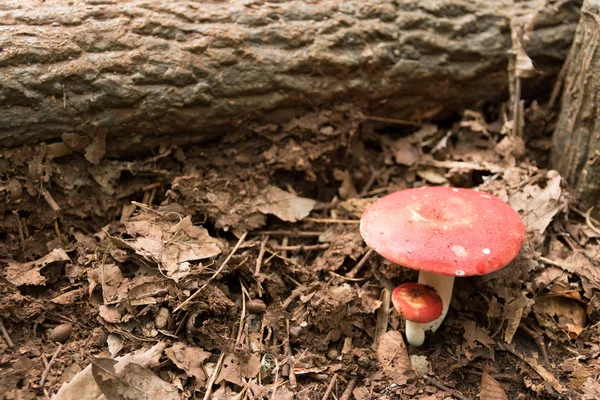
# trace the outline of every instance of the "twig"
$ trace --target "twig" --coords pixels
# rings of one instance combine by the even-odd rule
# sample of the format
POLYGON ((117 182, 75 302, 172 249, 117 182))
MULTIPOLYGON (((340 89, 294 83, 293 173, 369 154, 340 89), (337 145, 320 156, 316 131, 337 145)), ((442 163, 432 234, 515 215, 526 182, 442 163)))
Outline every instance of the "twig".
POLYGON ((41 191, 44 198, 44 199, 54 212, 58 213, 61 209, 49 192, 46 189, 42 188, 41 191))
POLYGON ((350 400, 353 391, 355 386, 356 386, 358 379, 357 375, 351 379, 346 388, 346 389, 340 397, 339 400, 350 400))
POLYGON ((10 348, 14 348, 15 346, 13 341, 12 341, 10 336, 3 323, 3 319, 1 317, 0 319, 0 330, 7 344, 10 348))
POLYGON ((508 352, 514 355, 518 358, 526 363, 543 379, 549 383, 558 393, 562 393, 564 389, 562 385, 554 375, 549 372, 546 368, 541 365, 533 358, 522 355, 511 348, 507 345, 503 343, 498 343, 497 347, 501 350, 508 352))
POLYGON ((193 294, 186 300, 181 304, 175 308, 173 312, 180 310, 184 306, 197 297, 200 293, 203 290, 215 279, 224 268, 240 246, 242 244, 248 233, 249 232, 244 232, 239 239, 237 243, 231 252, 227 257, 223 263, 213 275, 193 294))
POLYGON ((259 254, 257 258, 256 263, 254 275, 257 276, 259 275, 264 257, 266 244, 269 238, 269 234, 265 234, 261 242, 260 247, 259 254))
POLYGON ((242 309, 240 317, 240 323, 238 331, 236 338, 236 346, 240 346, 242 337, 245 318, 246 312, 246 304, 245 289, 241 280, 240 278, 240 286, 242 289, 242 309))
POLYGON ((419 127, 422 126, 422 123, 406 120, 397 119, 373 116, 365 116, 365 119, 368 120, 382 122, 395 124, 411 126, 419 127))
POLYGON ((301 237, 316 237, 321 236, 324 232, 316 231, 303 231, 281 230, 271 230, 267 231, 260 231, 256 233, 263 235, 278 236, 301 237))
POLYGON ((337 373, 334 373, 334 374, 331 379, 322 398, 322 400, 327 400, 332 391, 337 379, 337 373))
POLYGON ((285 364, 289 366, 289 372, 288 376, 289 384, 290 388, 292 389, 296 388, 297 384, 296 377, 293 369, 294 367, 294 363, 293 356, 290 343, 289 320, 286 320, 286 329, 287 327, 286 339, 284 343, 284 347, 287 357, 287 364, 285 364))
POLYGON ((323 223, 330 223, 349 224, 360 224, 360 220, 337 219, 333 218, 316 218, 308 217, 303 219, 303 220, 308 222, 323 223))
POLYGON ((555 266, 565 271, 570 273, 574 273, 574 268, 570 266, 550 259, 543 256, 540 256, 536 258, 540 261, 550 265, 555 266))
POLYGON ((24 249, 25 245, 25 237, 22 223, 19 214, 16 210, 13 210, 12 212, 16 219, 19 236, 21 247, 21 249, 24 249))
POLYGON ((210 400, 212 391, 212 387, 214 384, 222 366, 225 354, 226 353, 222 352, 213 372, 206 386, 206 392, 203 398, 203 400, 210 400))
POLYGON ((58 345, 58 346, 42 375, 41 378, 40 382, 40 386, 44 386, 45 383, 50 370, 55 361, 61 351, 62 351, 63 345, 62 343, 58 345))
POLYGON ((381 172, 375 169, 376 168, 371 167, 371 176, 358 195, 359 198, 365 197, 375 182, 380 173, 381 172))
MULTIPOLYGON (((576 213, 585 218, 586 218, 586 213, 585 213, 582 211, 573 206, 569 206, 569 210, 570 210, 576 213)), ((597 220, 590 216, 589 218, 592 223, 597 225, 600 224, 600 221, 597 220)))
POLYGON ((272 246, 273 250, 278 251, 301 251, 320 250, 329 248, 329 243, 321 243, 323 244, 307 245, 284 245, 272 246))
POLYGON ((591 212, 592 211, 594 207, 590 207, 585 214, 585 218, 587 226, 595 233, 600 235, 600 229, 596 228, 592 223, 590 216, 591 212))
POLYGON ((543 360, 546 365, 550 365, 550 360, 546 348, 543 335, 533 330, 523 323, 519 324, 519 328, 520 328, 533 338, 541 352, 543 360))
POLYGON ((384 287, 381 293, 381 298, 382 304, 377 312, 375 332, 374 336, 374 340, 371 348, 376 350, 381 337, 384 335, 387 330, 389 319, 390 308, 389 306, 391 299, 391 292, 388 288, 384 287))
POLYGON ((428 376, 427 375, 423 377, 425 381, 427 384, 435 387, 449 394, 453 397, 459 400, 468 400, 468 398, 459 393, 457 390, 450 388, 442 383, 434 377, 428 376))
MULTIPOLYGON (((493 378, 499 380, 503 380, 517 382, 519 381, 517 377, 513 375, 505 374, 490 374, 493 378)), ((482 372, 466 368, 465 368, 461 370, 469 374, 480 377, 484 376, 482 372)))
POLYGON ((561 93, 561 89, 565 80, 567 71, 569 67, 571 58, 571 53, 569 52, 560 70, 555 82, 547 107, 548 111, 551 111, 554 107, 555 104, 561 93))
POLYGON ((284 249, 288 246, 289 241, 289 237, 288 236, 284 236, 281 241, 281 246, 279 247, 283 247, 283 249, 278 251, 282 251, 281 252, 282 257, 288 258, 287 250, 284 249))
POLYGON ((355 278, 355 277, 364 265, 369 258, 374 252, 374 250, 370 248, 363 256, 359 262, 353 267, 351 271, 350 271, 345 275, 349 278, 355 278))

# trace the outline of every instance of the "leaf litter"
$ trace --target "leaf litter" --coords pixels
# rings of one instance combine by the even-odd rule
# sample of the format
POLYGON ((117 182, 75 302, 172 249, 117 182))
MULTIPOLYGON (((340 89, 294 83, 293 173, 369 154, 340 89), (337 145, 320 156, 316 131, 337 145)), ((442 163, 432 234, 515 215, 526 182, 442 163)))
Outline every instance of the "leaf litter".
MULTIPOLYGON (((65 137, 62 145, 3 150, 1 192, 7 200, 3 226, 7 238, 0 246, 4 267, 0 281, 0 325, 7 331, 2 342, 2 387, 14 398, 42 398, 46 391, 57 399, 77 397, 85 398, 198 398, 209 394, 216 399, 247 398, 321 398, 325 392, 337 398, 468 398, 495 399, 598 398, 600 387, 600 293, 598 217, 577 209, 560 175, 526 152, 527 136, 544 135, 524 125, 523 138, 517 135, 511 120, 483 109, 466 110, 460 121, 444 129, 432 123, 392 131, 367 120, 354 107, 338 105, 306 113, 284 124, 250 125, 248 134, 233 131, 217 142, 189 148, 162 148, 160 155, 134 161, 105 160, 105 136, 65 137), (420 349, 405 346, 402 319, 383 302, 382 289, 416 279, 416 274, 368 253, 356 225, 363 210, 378 197, 404 188, 443 184, 470 187, 499 196, 521 214, 529 236, 516 260, 495 274, 458 280, 447 321, 420 349), (48 340, 51 329, 67 321, 74 326, 70 339, 60 347, 48 340), (41 360, 53 358, 48 368, 41 360)), ((518 78, 532 71, 516 41, 518 78)))

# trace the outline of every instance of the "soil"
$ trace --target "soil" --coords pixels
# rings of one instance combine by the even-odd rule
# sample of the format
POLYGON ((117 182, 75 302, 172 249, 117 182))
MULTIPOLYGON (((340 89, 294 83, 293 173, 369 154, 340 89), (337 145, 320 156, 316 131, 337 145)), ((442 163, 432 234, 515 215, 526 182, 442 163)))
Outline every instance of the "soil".
POLYGON ((105 134, 63 136, 62 142, 3 150, 0 162, 2 209, 0 301, 0 385, 5 399, 72 398, 355 399, 498 399, 599 398, 600 313, 599 222, 572 200, 559 175, 546 165, 552 115, 534 102, 527 109, 523 138, 511 133, 501 105, 468 111, 442 123, 378 124, 346 104, 309 112, 285 124, 250 125, 247 133, 233 132, 214 142, 187 148, 164 147, 142 157, 114 160, 105 154, 105 134), (403 321, 389 305, 389 293, 398 284, 418 279, 415 272, 389 262, 368 249, 359 234, 359 216, 375 199, 398 190, 427 185, 448 185, 478 189, 499 196, 521 214, 528 236, 516 260, 492 275, 457 279, 449 314, 437 333, 428 333, 424 346, 407 348, 402 337, 403 321))

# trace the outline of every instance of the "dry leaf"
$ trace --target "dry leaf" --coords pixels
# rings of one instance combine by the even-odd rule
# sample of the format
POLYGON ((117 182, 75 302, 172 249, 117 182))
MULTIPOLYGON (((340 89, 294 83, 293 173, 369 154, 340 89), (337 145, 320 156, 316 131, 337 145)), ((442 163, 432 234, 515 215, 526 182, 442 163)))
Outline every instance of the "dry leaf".
POLYGON ((554 331, 566 331, 575 335, 579 335, 584 329, 586 321, 586 313, 584 308, 576 301, 572 299, 560 296, 549 296, 547 297, 541 297, 537 298, 534 307, 536 313, 536 317, 540 325, 548 328, 554 331))
POLYGON ((465 340, 464 346, 469 349, 479 347, 476 343, 482 344, 487 347, 492 346, 495 342, 484 329, 476 325, 475 321, 463 320, 461 323, 465 332, 464 332, 463 336, 465 340))
POLYGON ((205 360, 209 358, 211 354, 197 347, 188 346, 182 343, 175 343, 173 346, 165 350, 167 357, 179 368, 185 371, 189 375, 195 377, 200 384, 203 384, 206 378, 206 375, 202 366, 205 360))
POLYGON ((511 343, 514 336, 520 324, 523 315, 528 313, 528 311, 535 302, 527 297, 523 294, 521 294, 505 306, 504 310, 503 317, 507 322, 504 338, 506 343, 511 343))
POLYGON ((516 57, 515 70, 516 77, 522 77, 527 78, 536 76, 539 72, 534 68, 532 61, 525 51, 524 46, 529 40, 531 36, 536 18, 536 14, 530 14, 513 18, 511 21, 511 31, 512 49, 516 57))
POLYGON ((218 384, 224 380, 243 387, 242 377, 247 380, 254 378, 260 370, 261 364, 259 357, 255 354, 251 354, 245 359, 234 353, 230 353, 224 357, 223 364, 215 383, 218 384))
POLYGON ((205 228, 193 225, 191 221, 191 216, 187 216, 175 224, 168 217, 147 212, 143 212, 124 223, 128 234, 134 238, 130 239, 122 239, 111 236, 111 241, 119 247, 132 250, 140 256, 157 264, 166 274, 170 278, 177 282, 189 274, 197 267, 190 262, 214 257, 221 253, 224 246, 221 240, 211 237, 205 228))
POLYGON ((393 331, 389 331, 380 337, 376 351, 377 357, 383 371, 399 379, 396 383, 403 384, 407 382, 407 373, 412 372, 412 367, 405 343, 401 333, 394 330, 393 331))
POLYGON ((410 136, 393 141, 390 145, 391 149, 396 163, 402 165, 408 166, 412 166, 419 162, 420 154, 417 147, 413 144, 413 140, 410 136))
POLYGON ((43 257, 35 261, 23 263, 9 262, 6 271, 6 279, 13 284, 17 286, 30 285, 42 285, 46 283, 47 278, 41 275, 40 271, 44 268, 54 263, 58 263, 62 264, 71 261, 70 259, 64 250, 60 248, 57 248, 43 257))
POLYGON ((561 181, 561 177, 558 172, 551 170, 546 173, 546 181, 543 189, 535 182, 528 184, 518 191, 509 196, 509 203, 511 207, 520 213, 525 224, 527 231, 532 232, 540 236, 542 235, 554 217, 565 205, 565 203, 561 196, 562 192, 560 185, 561 181))
POLYGON ((436 172, 432 169, 423 169, 417 171, 417 175, 422 178, 431 183, 435 184, 440 185, 448 183, 448 180, 443 176, 436 172))
POLYGON ((312 211, 316 203, 314 200, 297 196, 281 189, 275 186, 269 186, 263 193, 261 198, 257 199, 257 208, 261 213, 274 215, 284 221, 291 222, 295 222, 304 218, 312 211))
POLYGON ((99 358, 92 361, 92 374, 96 383, 104 395, 109 399, 128 399, 151 400, 159 399, 164 400, 176 400, 180 398, 177 390, 174 386, 158 377, 148 369, 141 366, 135 363, 129 363, 124 366, 120 366, 117 360, 105 358, 99 358))
MULTIPOLYGON (((84 370, 80 372, 68 383, 64 384, 53 398, 53 400, 69 400, 73 399, 82 400, 108 400, 96 383, 92 373, 92 364, 89 364, 84 370)), ((144 367, 151 367, 157 365, 160 357, 165 347, 165 343, 158 343, 151 348, 128 354, 121 357, 117 358, 118 363, 114 368, 123 369, 128 363, 134 363, 144 367)))
POLYGON ((482 379, 481 384, 481 390, 479 394, 480 400, 509 400, 504 390, 498 381, 492 377, 489 373, 487 366, 483 371, 482 379))
POLYGON ((113 358, 120 352, 123 347, 124 341, 123 337, 120 335, 112 333, 111 332, 108 336, 107 341, 108 349, 111 356, 113 358))

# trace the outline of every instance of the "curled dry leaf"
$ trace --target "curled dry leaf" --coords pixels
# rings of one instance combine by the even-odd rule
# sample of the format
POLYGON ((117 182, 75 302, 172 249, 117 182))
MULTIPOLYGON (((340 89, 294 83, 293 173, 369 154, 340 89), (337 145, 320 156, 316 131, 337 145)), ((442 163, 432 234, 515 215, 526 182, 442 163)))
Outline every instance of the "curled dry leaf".
POLYGON ((211 354, 199 348, 188 346, 182 343, 175 343, 173 346, 165 350, 167 357, 179 368, 185 371, 189 375, 195 377, 200 384, 203 384, 206 379, 206 375, 202 366, 205 360, 209 358, 211 354))
POLYGON ((116 360, 105 358, 99 358, 92 361, 92 374, 96 383, 104 395, 108 399, 127 399, 150 400, 158 399, 167 400, 175 400, 180 398, 177 390, 174 386, 158 377, 149 369, 135 363, 129 363, 121 367, 116 360))
POLYGON ((480 400, 509 400, 504 390, 498 381, 489 374, 488 367, 484 368, 481 383, 481 390, 479 394, 480 400))
POLYGON ((408 376, 412 371, 411 363, 403 337, 401 333, 397 331, 389 331, 380 337, 376 351, 377 357, 383 371, 387 375, 392 376, 396 379, 398 384, 403 384, 407 382, 408 376))
POLYGON ((46 283, 47 278, 39 273, 44 268, 54 263, 63 264, 71 261, 65 251, 61 248, 57 248, 40 259, 30 262, 22 263, 10 262, 6 270, 6 279, 11 283, 17 286, 30 285, 42 285, 46 283))
POLYGON ((170 278, 177 282, 193 271, 194 266, 191 262, 214 257, 221 253, 224 246, 219 239, 211 237, 205 228, 193 225, 191 217, 187 216, 175 224, 167 215, 146 213, 142 213, 124 223, 128 233, 133 239, 123 239, 111 237, 112 242, 119 247, 133 250, 136 254, 157 264, 166 274, 170 278))
POLYGON ((218 384, 223 381, 227 381, 243 387, 243 380, 253 379, 257 375, 261 368, 260 358, 255 354, 251 354, 245 358, 235 353, 230 353, 225 356, 223 360, 223 364, 215 383, 218 384))
POLYGON ((256 201, 258 210, 264 214, 272 214, 284 221, 291 222, 295 222, 304 218, 312 211, 316 203, 315 200, 300 197, 274 186, 269 186, 256 201))
POLYGON ((562 196, 562 190, 560 186, 561 181, 561 177, 557 171, 551 170, 545 174, 545 188, 540 187, 539 182, 533 182, 525 186, 520 190, 514 193, 509 196, 509 203, 511 207, 520 213, 525 224, 527 231, 536 235, 534 239, 537 242, 542 239, 542 235, 556 214, 566 206, 566 203, 562 196))
MULTIPOLYGON (((53 398, 53 400, 69 400, 73 399, 82 400, 107 400, 107 398, 103 393, 99 386, 97 385, 92 372, 92 364, 89 364, 84 370, 80 372, 72 379, 67 383, 62 386, 53 398)), ((151 367, 157 365, 160 357, 165 347, 165 343, 159 343, 148 349, 144 349, 134 353, 130 353, 116 359, 118 362, 113 368, 117 370, 122 370, 128 363, 134 363, 142 367, 151 367)))

